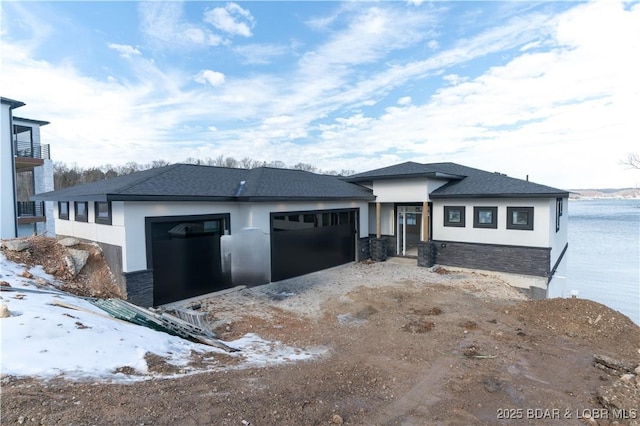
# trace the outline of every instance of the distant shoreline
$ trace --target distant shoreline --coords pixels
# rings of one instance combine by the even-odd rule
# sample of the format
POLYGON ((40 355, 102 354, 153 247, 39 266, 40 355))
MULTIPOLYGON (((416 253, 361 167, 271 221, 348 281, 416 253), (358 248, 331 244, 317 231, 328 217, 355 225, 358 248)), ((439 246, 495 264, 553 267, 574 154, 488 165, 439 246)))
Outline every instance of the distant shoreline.
POLYGON ((574 200, 585 199, 640 199, 640 188, 626 188, 622 189, 576 189, 570 190, 570 199, 574 200))

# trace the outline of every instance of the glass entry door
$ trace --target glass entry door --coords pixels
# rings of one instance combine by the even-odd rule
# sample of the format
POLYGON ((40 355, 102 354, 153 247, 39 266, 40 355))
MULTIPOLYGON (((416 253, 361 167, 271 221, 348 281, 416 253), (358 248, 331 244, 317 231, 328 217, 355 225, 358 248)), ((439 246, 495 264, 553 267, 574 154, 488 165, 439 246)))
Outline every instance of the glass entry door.
POLYGON ((396 220, 397 226, 397 249, 396 254, 402 256, 417 256, 418 252, 418 243, 421 239, 422 233, 422 206, 397 206, 397 216, 396 220))

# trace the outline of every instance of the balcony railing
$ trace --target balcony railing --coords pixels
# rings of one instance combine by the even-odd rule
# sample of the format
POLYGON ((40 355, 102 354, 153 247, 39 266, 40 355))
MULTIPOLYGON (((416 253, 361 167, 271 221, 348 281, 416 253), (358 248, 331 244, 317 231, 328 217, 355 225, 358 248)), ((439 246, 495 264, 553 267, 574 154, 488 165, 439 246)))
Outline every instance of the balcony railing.
POLYGON ((50 147, 48 144, 36 145, 32 146, 31 142, 23 141, 16 141, 16 156, 24 158, 50 159, 50 147))
POLYGON ((36 202, 30 201, 17 201, 17 217, 41 217, 45 216, 45 209, 43 201, 36 202))

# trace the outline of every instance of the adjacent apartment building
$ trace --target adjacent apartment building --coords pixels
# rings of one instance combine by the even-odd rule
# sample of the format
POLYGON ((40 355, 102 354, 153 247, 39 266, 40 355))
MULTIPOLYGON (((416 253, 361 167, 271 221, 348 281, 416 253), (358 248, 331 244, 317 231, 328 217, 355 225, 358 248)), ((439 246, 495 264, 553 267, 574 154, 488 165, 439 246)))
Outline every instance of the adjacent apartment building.
POLYGON ((40 138, 40 128, 49 122, 15 116, 13 111, 23 106, 24 102, 2 97, 0 97, 1 109, 0 121, 1 129, 0 160, 0 238, 5 239, 40 234, 55 235, 54 227, 53 202, 45 201, 33 201, 29 198, 35 194, 54 190, 53 165, 48 144, 42 144, 40 138))

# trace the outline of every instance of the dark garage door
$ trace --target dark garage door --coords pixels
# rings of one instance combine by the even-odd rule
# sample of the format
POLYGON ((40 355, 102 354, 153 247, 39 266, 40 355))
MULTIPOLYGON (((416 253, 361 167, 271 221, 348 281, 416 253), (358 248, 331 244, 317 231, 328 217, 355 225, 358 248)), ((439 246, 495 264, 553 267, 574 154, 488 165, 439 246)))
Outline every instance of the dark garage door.
POLYGON ((271 213, 271 281, 277 281, 309 273, 354 261, 355 257, 356 210, 324 211, 271 213))
POLYGON ((226 217, 209 217, 205 218, 199 217, 167 218, 147 218, 147 244, 151 243, 151 249, 148 253, 148 262, 153 271, 154 289, 153 287, 154 305, 160 305, 201 295, 231 287, 230 279, 224 275, 221 261, 220 238, 224 232, 226 217))

